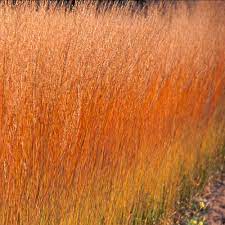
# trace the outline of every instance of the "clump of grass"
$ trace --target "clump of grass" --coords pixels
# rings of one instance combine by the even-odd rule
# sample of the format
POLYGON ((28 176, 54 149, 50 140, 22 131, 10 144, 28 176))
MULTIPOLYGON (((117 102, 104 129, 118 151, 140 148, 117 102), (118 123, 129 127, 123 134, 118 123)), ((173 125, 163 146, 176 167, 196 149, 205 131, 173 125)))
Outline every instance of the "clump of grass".
POLYGON ((150 224, 165 221, 173 211, 177 200, 193 184, 197 188, 196 177, 196 167, 207 169, 205 158, 215 158, 218 154, 218 150, 224 141, 225 127, 224 113, 225 85, 224 43, 225 33, 223 23, 224 15, 219 2, 199 2, 190 16, 185 5, 180 4, 176 11, 170 8, 164 16, 153 7, 149 9, 148 17, 137 15, 131 16, 129 10, 113 9, 97 16, 95 8, 80 6, 68 15, 65 11, 41 8, 37 12, 35 7, 22 5, 15 8, 4 6, 0 8, 0 169, 0 224, 38 224, 83 225, 150 224), (182 190, 183 176, 188 177, 188 183, 182 190))

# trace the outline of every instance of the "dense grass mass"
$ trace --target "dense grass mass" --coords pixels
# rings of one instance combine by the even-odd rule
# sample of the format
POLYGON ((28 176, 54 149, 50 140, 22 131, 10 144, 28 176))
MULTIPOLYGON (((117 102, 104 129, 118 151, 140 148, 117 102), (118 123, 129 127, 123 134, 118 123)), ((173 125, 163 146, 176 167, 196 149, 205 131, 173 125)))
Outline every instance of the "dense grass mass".
POLYGON ((74 12, 67 13, 63 10, 45 10, 41 8, 37 11, 31 6, 24 6, 13 8, 6 6, 0 7, 0 175, 0 225, 116 225, 169 224, 171 216, 178 202, 183 201, 197 188, 203 184, 208 173, 221 159, 220 154, 225 138, 225 50, 224 3, 217 1, 203 1, 198 3, 190 10, 181 2, 176 8, 168 8, 163 15, 153 6, 148 9, 148 16, 131 13, 125 9, 113 9, 97 15, 94 7, 79 6, 74 12))

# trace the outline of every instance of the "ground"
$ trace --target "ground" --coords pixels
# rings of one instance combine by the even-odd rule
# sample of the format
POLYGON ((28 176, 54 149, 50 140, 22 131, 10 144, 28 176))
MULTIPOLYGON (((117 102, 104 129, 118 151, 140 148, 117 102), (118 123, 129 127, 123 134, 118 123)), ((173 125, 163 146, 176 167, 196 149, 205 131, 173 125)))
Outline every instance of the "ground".
POLYGON ((175 216, 175 224, 178 225, 225 225, 225 171, 224 169, 221 171, 219 171, 210 178, 209 182, 204 189, 202 193, 195 196, 189 205, 181 209, 175 216))
POLYGON ((209 225, 224 225, 225 223, 225 173, 224 171, 221 175, 216 178, 214 182, 210 184, 206 187, 205 192, 203 196, 207 203, 208 210, 205 213, 206 220, 209 225))

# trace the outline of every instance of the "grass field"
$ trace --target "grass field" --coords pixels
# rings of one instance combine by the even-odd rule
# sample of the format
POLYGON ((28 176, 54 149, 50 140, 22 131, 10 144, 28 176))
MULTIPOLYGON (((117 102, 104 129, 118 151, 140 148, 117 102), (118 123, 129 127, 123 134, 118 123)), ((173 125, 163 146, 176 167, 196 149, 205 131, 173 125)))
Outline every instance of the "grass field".
POLYGON ((201 1, 189 10, 181 1, 176 9, 171 7, 163 13, 153 6, 149 8, 147 17, 138 12, 131 15, 127 9, 115 9, 97 14, 93 7, 88 8, 82 5, 72 12, 51 9, 47 11, 42 7, 38 11, 32 6, 11 7, 6 5, 0 8, 0 225, 133 225, 172 224, 171 216, 179 203, 187 200, 194 191, 201 188, 211 170, 221 163, 221 153, 225 138, 225 17, 224 12, 225 4, 221 1, 201 1))

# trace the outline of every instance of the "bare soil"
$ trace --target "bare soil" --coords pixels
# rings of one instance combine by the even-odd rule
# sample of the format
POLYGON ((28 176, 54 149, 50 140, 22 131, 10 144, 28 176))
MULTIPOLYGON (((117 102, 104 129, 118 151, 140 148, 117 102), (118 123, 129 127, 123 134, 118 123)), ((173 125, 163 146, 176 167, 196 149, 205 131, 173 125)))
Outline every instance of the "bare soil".
POLYGON ((194 197, 189 205, 184 207, 180 209, 180 211, 175 214, 174 221, 174 225, 225 225, 225 171, 223 167, 223 170, 218 172, 211 177, 203 192, 194 197), (201 203, 204 203, 204 208, 201 208, 201 203))
POLYGON ((206 201, 208 209, 205 213, 206 222, 210 225, 225 225, 225 172, 224 172, 219 176, 211 183, 207 186, 206 185, 205 191, 203 197, 206 201))

